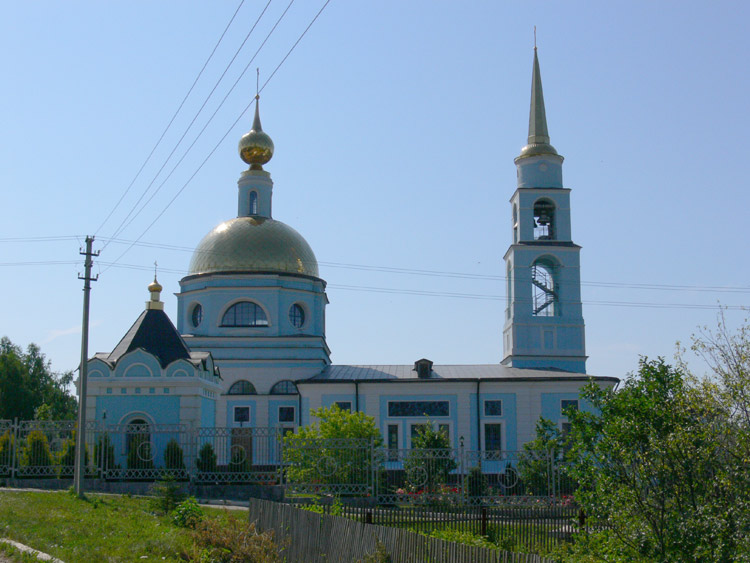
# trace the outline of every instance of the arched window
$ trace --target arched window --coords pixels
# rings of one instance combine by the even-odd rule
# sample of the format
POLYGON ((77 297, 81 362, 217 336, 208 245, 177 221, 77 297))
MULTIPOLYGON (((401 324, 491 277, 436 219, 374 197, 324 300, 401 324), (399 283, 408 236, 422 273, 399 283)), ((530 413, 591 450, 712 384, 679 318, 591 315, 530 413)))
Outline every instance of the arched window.
POLYGON ((533 307, 532 312, 534 316, 555 316, 557 312, 558 297, 554 277, 554 265, 543 261, 537 261, 532 266, 533 302, 533 307))
POLYGON ((243 301, 235 304, 226 311, 222 319, 221 326, 228 327, 251 327, 268 326, 268 321, 264 311, 260 306, 255 303, 247 301, 243 301))
POLYGON ((540 199, 535 202, 533 211, 534 215, 534 240, 555 240, 556 235, 555 222, 555 205, 550 199, 540 199))
POLYGON ((510 318, 511 307, 513 298, 512 270, 512 265, 511 267, 510 261, 507 265, 506 279, 507 285, 507 300, 506 317, 510 318))
POLYGON ((518 242, 518 215, 517 206, 514 202, 512 212, 513 239, 514 244, 518 242))
POLYGON ((290 308, 289 316, 290 322, 295 328, 302 328, 305 322, 305 312, 302 306, 296 303, 290 308))
POLYGON ((276 383, 271 389, 270 394, 273 395, 298 394, 298 390, 296 385, 292 381, 288 380, 283 380, 276 383))
POLYGON ((249 207, 250 215, 258 215, 258 195, 256 191, 251 191, 249 195, 249 207))
POLYGON ((193 327, 198 327, 202 321, 203 313, 201 304, 197 303, 192 309, 191 318, 191 322, 193 327))
POLYGON ((245 380, 238 380, 230 387, 227 393, 229 395, 253 395, 257 393, 253 385, 249 381, 245 380))

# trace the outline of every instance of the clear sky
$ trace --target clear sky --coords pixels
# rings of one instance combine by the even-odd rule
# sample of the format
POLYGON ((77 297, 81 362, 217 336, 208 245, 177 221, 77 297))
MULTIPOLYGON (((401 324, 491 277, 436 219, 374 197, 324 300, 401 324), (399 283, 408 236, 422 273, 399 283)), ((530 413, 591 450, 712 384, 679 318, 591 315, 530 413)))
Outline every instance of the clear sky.
MULTIPOLYGON (((313 247, 328 285, 327 336, 334 363, 408 363, 425 356, 438 363, 499 363, 505 291, 503 257, 511 239, 510 198, 515 188, 514 158, 526 141, 535 24, 551 142, 565 158, 564 181, 572 190, 573 240, 582 246, 582 273, 589 374, 621 376, 636 369, 639 355, 672 357, 676 340, 686 341, 699 325, 714 324, 717 305, 745 306, 750 292, 748 254, 748 141, 750 96, 748 6, 747 2, 485 2, 332 0, 261 94, 263 128, 274 140, 277 152, 267 167, 274 179, 274 217, 295 227, 313 247)), ((128 187, 200 71, 240 2, 161 1, 157 2, 45 1, 5 3, 0 28, 3 85, 0 91, 2 218, 0 222, 0 333, 21 345, 38 342, 57 370, 75 369, 79 361, 82 294, 80 246, 84 235, 96 233, 98 280, 92 289, 90 352, 111 351, 143 309, 156 260, 167 312, 175 320, 178 280, 186 273, 192 248, 217 224, 236 215, 236 181, 245 166, 237 155, 237 140, 250 128, 251 112, 230 128, 254 96, 258 65, 264 83, 325 1, 296 0, 253 62, 251 58, 289 2, 274 0, 161 175, 157 174, 268 1, 246 0, 164 139, 112 216, 100 226, 128 187), (143 202, 159 191, 114 242, 109 240, 149 185, 143 202), (178 161, 216 110, 215 116, 178 166, 178 161), (7 239, 51 237, 33 242, 7 239), (139 236, 141 243, 120 256, 139 236), (246 66, 249 70, 227 94, 246 66)), ((733 326, 745 317, 741 310, 726 313, 733 326)))

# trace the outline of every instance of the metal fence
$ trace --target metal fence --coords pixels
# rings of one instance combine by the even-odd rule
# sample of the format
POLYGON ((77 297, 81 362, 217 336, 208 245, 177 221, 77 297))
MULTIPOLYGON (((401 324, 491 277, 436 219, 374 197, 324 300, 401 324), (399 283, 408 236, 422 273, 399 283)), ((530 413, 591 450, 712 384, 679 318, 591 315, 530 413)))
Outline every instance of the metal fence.
MULTIPOLYGON (((373 504, 394 506, 424 504, 451 506, 477 505, 482 506, 534 505, 550 499, 564 500, 574 489, 564 463, 550 452, 522 451, 480 451, 463 449, 390 449, 379 447, 370 439, 301 440, 296 436, 284 440, 280 428, 252 428, 194 427, 187 425, 155 425, 137 421, 126 425, 106 425, 100 422, 88 422, 86 436, 86 476, 115 481, 151 481, 167 477, 202 484, 242 484, 283 485, 291 497, 329 496, 362 498, 373 504)), ((73 477, 76 428, 74 421, 0 421, 0 477, 48 479, 73 477)))

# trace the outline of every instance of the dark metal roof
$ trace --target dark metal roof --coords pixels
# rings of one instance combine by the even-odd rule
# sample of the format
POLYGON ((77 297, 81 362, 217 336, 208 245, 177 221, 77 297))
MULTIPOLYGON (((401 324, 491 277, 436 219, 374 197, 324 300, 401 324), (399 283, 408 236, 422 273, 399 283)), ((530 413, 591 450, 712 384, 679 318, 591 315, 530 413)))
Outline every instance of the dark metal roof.
POLYGON ((369 382, 410 381, 426 383, 437 381, 478 380, 513 381, 583 380, 594 379, 604 381, 618 382, 619 378, 604 376, 594 376, 557 370, 543 370, 514 368, 497 364, 479 364, 475 365, 433 365, 430 377, 422 379, 418 377, 413 365, 329 365, 320 374, 308 379, 299 381, 296 383, 333 383, 350 381, 369 382))
POLYGON ((144 311, 108 357, 107 360, 113 364, 126 354, 140 348, 158 358, 162 368, 179 359, 191 360, 191 354, 179 333, 163 310, 150 309, 144 311))

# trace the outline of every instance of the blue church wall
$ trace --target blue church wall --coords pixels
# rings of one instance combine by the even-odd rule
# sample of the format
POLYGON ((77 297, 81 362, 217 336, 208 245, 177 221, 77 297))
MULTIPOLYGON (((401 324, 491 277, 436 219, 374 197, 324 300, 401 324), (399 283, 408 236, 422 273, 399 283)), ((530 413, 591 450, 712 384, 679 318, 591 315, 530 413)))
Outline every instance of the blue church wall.
POLYGON ((180 360, 173 362, 168 366, 167 365, 166 374, 167 377, 193 377, 195 372, 195 367, 190 363, 184 360, 180 360))
POLYGON ((205 397, 201 397, 201 418, 200 423, 202 427, 206 428, 215 426, 216 422, 216 401, 205 397))
POLYGON ((555 206, 554 228, 554 241, 571 241, 572 237, 570 213, 570 189, 542 189, 534 188, 532 189, 519 189, 517 196, 513 201, 518 205, 519 241, 534 241, 534 225, 533 216, 535 203, 541 199, 550 200, 555 206))
POLYGON ((326 299, 322 283, 312 279, 270 275, 252 277, 246 276, 228 277, 220 276, 209 276, 185 282, 178 297, 178 315, 177 328, 183 334, 194 334, 200 336, 238 334, 279 336, 280 335, 309 334, 322 335, 324 331, 324 305, 326 299), (229 306, 237 302, 249 300, 258 304, 266 313, 269 323, 269 327, 221 327, 222 316, 229 306), (306 314, 305 324, 299 329, 292 326, 289 320, 289 310, 294 303, 301 303, 306 314), (203 307, 203 319, 198 327, 193 327, 189 320, 191 311, 197 302, 203 307))
MULTIPOLYGON (((501 422, 503 435, 504 449, 512 451, 518 449, 517 434, 517 420, 516 397, 516 393, 484 393, 480 392, 480 428, 484 422, 501 422), (484 401, 498 401, 502 401, 502 415, 498 416, 486 415, 484 409, 484 401)), ((476 424, 472 422, 477 420, 477 412, 476 393, 470 394, 470 417, 472 427, 471 432, 470 448, 475 450, 484 449, 480 447, 482 439, 481 436, 477 436, 476 424)))
POLYGON ((106 424, 127 424, 131 418, 145 418, 156 424, 176 424, 180 422, 180 396, 132 395, 125 396, 119 395, 101 396, 96 398, 96 416, 99 421, 103 420, 103 411, 107 411, 106 424), (130 417, 130 413, 138 413, 137 416, 130 417), (148 413, 147 417, 142 414, 148 413))
POLYGON ((556 157, 552 155, 543 155, 541 156, 524 158, 518 161, 517 166, 517 186, 520 188, 563 188, 562 171, 562 157, 556 157))

